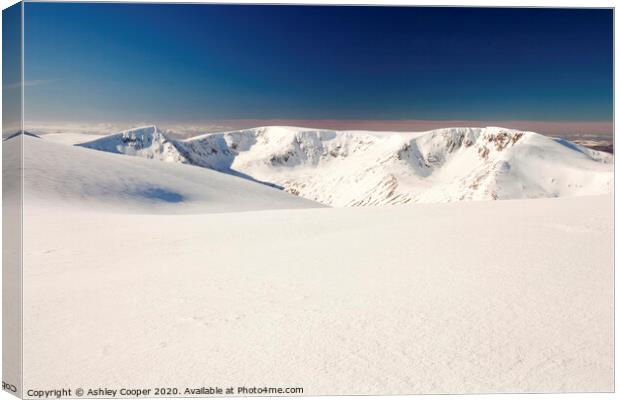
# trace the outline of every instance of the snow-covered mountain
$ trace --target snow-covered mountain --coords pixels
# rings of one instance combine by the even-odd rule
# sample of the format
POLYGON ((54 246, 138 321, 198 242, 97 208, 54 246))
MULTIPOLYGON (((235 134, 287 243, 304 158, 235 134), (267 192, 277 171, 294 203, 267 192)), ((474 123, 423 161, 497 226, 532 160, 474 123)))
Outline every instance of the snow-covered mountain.
POLYGON ((170 162, 188 164, 212 169, 275 185, 293 194, 331 206, 360 206, 420 202, 425 203, 476 200, 558 197, 610 193, 613 186, 613 156, 577 145, 562 139, 553 138, 534 133, 496 127, 478 128, 451 128, 415 133, 321 130, 304 128, 273 126, 221 133, 212 133, 184 140, 170 138, 153 125, 122 132, 78 145, 88 148, 170 162))
MULTIPOLYGON (((93 209, 117 212, 161 214, 199 214, 256 210, 324 207, 319 204, 262 184, 208 169, 173 163, 153 162, 135 157, 128 157, 91 150, 28 136, 24 136, 24 200, 29 204, 56 206, 72 209, 93 209)), ((18 142, 14 139, 4 142, 4 146, 18 146, 18 142)))

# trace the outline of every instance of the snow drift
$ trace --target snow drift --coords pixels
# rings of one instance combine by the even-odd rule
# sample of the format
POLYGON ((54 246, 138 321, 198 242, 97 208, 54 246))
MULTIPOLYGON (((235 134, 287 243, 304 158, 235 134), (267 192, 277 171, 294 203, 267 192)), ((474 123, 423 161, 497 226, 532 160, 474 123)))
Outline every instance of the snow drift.
POLYGON ((171 163, 156 163, 138 158, 132 158, 101 152, 95 152, 82 148, 24 136, 24 181, 25 201, 31 203, 61 205, 70 208, 84 208, 133 212, 164 213, 201 213, 317 207, 321 205, 265 185, 212 170, 171 163))
POLYGON ((496 127, 478 128, 451 128, 415 133, 321 130, 291 127, 265 127, 221 133, 208 134, 184 140, 176 140, 167 136, 154 126, 125 131, 78 145, 108 152, 137 156, 167 162, 195 165, 272 184, 290 193, 328 205, 337 206, 360 206, 418 202, 425 203, 479 200, 558 197, 609 193, 613 185, 613 156, 577 145, 562 139, 557 139, 534 133, 496 127))

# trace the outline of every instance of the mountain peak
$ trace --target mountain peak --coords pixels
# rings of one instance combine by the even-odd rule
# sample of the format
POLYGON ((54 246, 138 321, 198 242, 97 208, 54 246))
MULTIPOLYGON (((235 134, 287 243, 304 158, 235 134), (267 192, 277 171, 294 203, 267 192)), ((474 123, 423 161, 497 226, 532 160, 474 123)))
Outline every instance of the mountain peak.
POLYGON ((121 134, 129 135, 133 134, 134 135, 138 134, 149 135, 162 134, 156 125, 146 125, 144 126, 143 126, 132 128, 119 132, 121 134))
POLYGON ((188 163, 185 157, 179 149, 179 146, 176 141, 169 138, 159 130, 156 125, 151 125, 134 128, 100 138, 89 142, 76 145, 106 152, 139 156, 146 158, 171 162, 188 163))
POLYGON ((22 131, 20 130, 2 139, 5 141, 24 135, 22 136, 27 136, 36 138, 40 138, 41 137, 37 135, 27 131, 22 131))

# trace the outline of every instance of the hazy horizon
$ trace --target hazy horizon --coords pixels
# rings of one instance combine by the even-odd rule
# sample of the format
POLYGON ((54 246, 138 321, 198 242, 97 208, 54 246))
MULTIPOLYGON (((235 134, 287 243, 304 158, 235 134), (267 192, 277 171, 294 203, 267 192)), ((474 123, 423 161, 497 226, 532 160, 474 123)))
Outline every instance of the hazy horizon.
POLYGON ((265 126, 292 126, 321 129, 344 130, 412 132, 454 127, 478 127, 497 126, 506 128, 537 132, 542 134, 556 136, 592 136, 613 139, 613 122, 580 121, 576 122, 536 121, 487 121, 453 120, 447 121, 401 120, 392 121, 378 120, 292 120, 272 119, 268 120, 250 119, 238 120, 202 121, 128 121, 106 122, 72 121, 26 121, 24 130, 64 131, 82 131, 94 133, 111 133, 140 126, 155 125, 178 132, 182 134, 219 132, 265 126))

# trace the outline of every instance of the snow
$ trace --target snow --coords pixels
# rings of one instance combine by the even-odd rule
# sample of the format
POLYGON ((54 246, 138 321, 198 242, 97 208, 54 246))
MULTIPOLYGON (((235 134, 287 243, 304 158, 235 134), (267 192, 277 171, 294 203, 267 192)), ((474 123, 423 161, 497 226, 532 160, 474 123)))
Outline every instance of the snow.
POLYGON ((613 182, 613 155, 591 150, 562 139, 556 139, 537 134, 496 127, 478 128, 449 128, 423 132, 400 133, 396 132, 338 131, 275 126, 220 133, 212 133, 184 140, 173 140, 152 125, 96 139, 79 145, 99 150, 203 167, 267 182, 299 196, 330 206, 356 206, 411 203, 429 203, 476 200, 559 197, 610 193, 613 182))
MULTIPOLYGON (((291 143, 288 128, 268 128, 214 135, 174 143, 147 127, 97 142, 101 151, 24 136, 24 388, 176 387, 243 386, 304 387, 304 395, 518 392, 613 391, 613 225, 611 188, 606 186, 613 158, 526 133, 511 146, 496 130, 446 130, 456 142, 476 139, 475 152, 460 144, 448 152, 443 131, 402 134, 297 130, 291 143), (466 166, 487 165, 475 157, 484 142, 497 179, 481 179, 479 185, 502 196, 514 195, 524 181, 538 186, 527 194, 548 194, 550 174, 563 186, 581 184, 556 194, 568 197, 361 207, 326 207, 255 181, 240 174, 263 170, 274 176, 334 178, 311 189, 334 189, 331 202, 338 205, 356 180, 345 176, 367 170, 369 179, 381 183, 384 171, 400 171, 394 153, 408 143, 405 162, 411 175, 394 174, 398 187, 423 183, 429 200, 455 200, 447 180, 466 166), (275 167, 268 161, 276 149, 294 149, 294 156, 275 167), (234 151, 209 154, 209 146, 221 150, 225 144, 234 151), (431 167, 417 164, 416 148, 431 167), (376 163, 379 154, 389 161, 376 163)), ((353 198, 373 204, 392 204, 392 197, 362 188, 353 198)))
POLYGON ((80 133, 48 133, 41 136, 45 139, 51 141, 58 143, 67 144, 77 144, 87 142, 101 138, 107 135, 88 134, 80 133))
POLYGON ((321 205, 292 195, 277 189, 245 179, 207 169, 178 164, 164 163, 94 151, 79 147, 71 146, 25 137, 24 142, 25 184, 29 189, 25 195, 25 200, 47 204, 56 204, 69 208, 105 210, 112 212, 147 213, 196 213, 238 211, 278 208, 297 208, 320 207, 321 205))
POLYGON ((24 355, 25 387, 140 387, 261 386, 304 387, 304 394, 364 394, 613 391, 613 272, 611 195, 588 197, 353 208, 325 208, 194 215, 137 215, 76 212, 38 205, 27 206, 25 217, 24 355))

